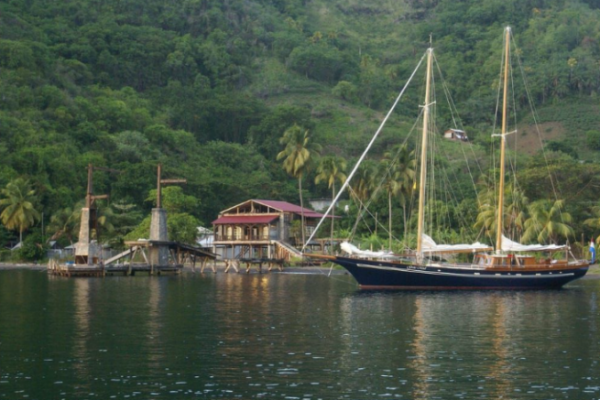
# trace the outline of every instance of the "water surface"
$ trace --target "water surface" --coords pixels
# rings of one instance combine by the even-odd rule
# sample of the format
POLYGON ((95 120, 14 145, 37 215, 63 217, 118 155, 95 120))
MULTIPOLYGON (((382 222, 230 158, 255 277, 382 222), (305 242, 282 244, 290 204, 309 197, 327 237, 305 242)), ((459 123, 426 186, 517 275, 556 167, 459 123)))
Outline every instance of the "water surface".
POLYGON ((37 271, 0 271, 0 399, 178 399, 182 398, 357 399, 401 398, 406 399, 600 399, 600 342, 598 300, 600 280, 579 280, 558 291, 472 292, 361 292, 350 276, 271 274, 189 274, 173 277, 74 278, 54 278, 37 271))

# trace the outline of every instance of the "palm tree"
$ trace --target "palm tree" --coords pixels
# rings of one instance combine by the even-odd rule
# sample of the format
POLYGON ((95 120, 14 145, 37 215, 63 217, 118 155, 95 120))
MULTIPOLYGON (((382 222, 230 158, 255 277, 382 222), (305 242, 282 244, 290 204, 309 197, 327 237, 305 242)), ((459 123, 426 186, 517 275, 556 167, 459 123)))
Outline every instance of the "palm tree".
POLYGON ((355 177, 350 184, 351 191, 350 192, 351 196, 358 204, 357 219, 351 233, 353 235, 367 206, 366 204, 376 192, 375 190, 378 173, 377 164, 372 160, 366 160, 360 164, 355 174, 355 177))
POLYGON ((81 207, 73 209, 74 208, 67 207, 67 208, 60 210, 53 215, 52 216, 48 227, 48 231, 53 233, 49 240, 57 240, 65 236, 72 246, 73 242, 73 238, 76 237, 79 229, 81 214, 81 207))
POLYGON ((497 196, 494 189, 495 187, 492 178, 488 177, 483 177, 478 183, 478 190, 477 201, 479 205, 478 208, 478 213, 474 227, 478 229, 491 239, 495 237, 497 218, 497 196))
MULTIPOLYGON (((513 237, 520 237, 525 229, 524 225, 527 218, 527 212, 529 201, 521 189, 513 185, 509 185, 505 191, 505 200, 503 210, 503 226, 504 232, 511 232, 513 237)), ((483 188, 478 193, 479 211, 475 225, 475 228, 483 229, 484 233, 491 238, 495 237, 496 233, 497 215, 497 196, 494 190, 493 184, 489 182, 481 182, 479 186, 483 188)))
POLYGON ((355 175, 356 177, 350 185, 352 189, 351 195, 358 201, 358 214, 360 214, 364 203, 370 199, 375 185, 375 180, 377 175, 377 171, 374 162, 370 160, 367 160, 360 164, 355 175))
POLYGON ((527 208, 529 201, 523 192, 517 186, 512 185, 508 190, 506 197, 507 201, 505 204, 505 227, 507 232, 511 230, 514 237, 520 237, 524 229, 524 224, 527 218, 527 208))
POLYGON ((101 227, 108 235, 107 239, 110 239, 111 235, 115 230, 113 223, 114 217, 114 211, 112 207, 108 204, 104 205, 96 206, 96 210, 97 226, 91 232, 91 238, 96 239, 100 244, 100 233, 99 231, 101 227))
POLYGON ((556 244, 559 237, 567 237, 573 235, 573 228, 568 224, 573 220, 569 213, 562 211, 564 204, 564 200, 556 200, 553 204, 547 200, 540 200, 531 204, 528 209, 530 217, 524 223, 525 230, 522 238, 523 242, 527 242, 536 241, 540 243, 551 242, 556 244))
POLYGON ((388 195, 389 227, 389 247, 391 250, 392 238, 392 197, 398 195, 403 206, 404 236, 407 234, 407 207, 409 202, 409 198, 412 197, 416 173, 416 161, 414 151, 410 151, 406 145, 399 145, 384 154, 384 159, 381 165, 383 175, 382 182, 382 186, 388 195))
MULTIPOLYGON (((600 206, 592 206, 591 210, 593 217, 589 218, 584 221, 584 224, 592 228, 596 229, 600 228, 600 206)), ((600 236, 599 236, 594 240, 597 241, 600 239, 600 236)))
POLYGON ((298 179, 298 186, 301 210, 302 228, 302 242, 303 246, 305 242, 305 229, 303 207, 302 184, 302 178, 305 172, 309 169, 312 158, 319 155, 320 150, 320 146, 310 140, 309 132, 295 124, 286 130, 280 140, 280 144, 285 146, 283 150, 277 155, 277 160, 283 160, 283 167, 288 174, 298 179))
POLYGON ((398 152, 396 150, 397 158, 395 170, 400 187, 398 192, 403 211, 404 233, 404 239, 407 235, 408 227, 408 222, 407 209, 409 205, 415 189, 416 167, 416 160, 414 150, 410 152, 406 145, 402 145, 398 152))
POLYGON ((390 250, 392 246, 392 197, 398 194, 401 188, 401 183, 398 179, 397 168, 396 170, 397 165, 392 162, 388 159, 384 159, 380 165, 381 187, 384 189, 388 196, 388 212, 389 218, 388 222, 389 248, 390 250))
MULTIPOLYGON (((343 184, 346 179, 345 171, 347 166, 345 159, 337 156, 329 156, 322 159, 317 169, 317 175, 315 178, 315 183, 318 184, 322 181, 326 181, 328 184, 328 188, 332 188, 332 204, 334 200, 336 191, 335 188, 335 182, 338 181, 343 184)), ((332 208, 331 231, 331 238, 333 238, 334 232, 335 206, 334 204, 332 208)))
POLYGON ((30 183, 22 178, 17 178, 9 183, 0 192, 3 197, 0 201, 0 208, 3 208, 0 218, 5 226, 9 229, 19 231, 20 244, 22 241, 22 235, 25 230, 34 225, 36 221, 40 220, 40 214, 35 208, 34 203, 36 202, 35 191, 31 188, 30 183))

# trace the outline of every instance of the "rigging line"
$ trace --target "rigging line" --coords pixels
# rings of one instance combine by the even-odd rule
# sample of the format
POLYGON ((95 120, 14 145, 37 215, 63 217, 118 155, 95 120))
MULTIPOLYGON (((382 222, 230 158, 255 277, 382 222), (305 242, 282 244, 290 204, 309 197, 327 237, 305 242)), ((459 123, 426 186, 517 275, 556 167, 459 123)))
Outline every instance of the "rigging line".
MULTIPOLYGON (((348 187, 351 193, 355 193, 356 199, 362 207, 361 214, 367 213, 376 221, 376 219, 373 215, 368 209, 368 205, 365 205, 360 198, 359 198, 357 193, 353 190, 351 186, 348 187)), ((349 237, 349 241, 350 240, 354 237, 356 229, 358 225, 362 220, 363 222, 362 214, 361 218, 357 218, 357 219, 349 237)), ((369 225, 365 223, 365 225, 371 234, 373 233, 369 225)), ((370 205, 370 200, 369 203, 370 205)))
MULTIPOLYGON (((453 183, 450 178, 450 174, 455 179, 453 180, 457 183, 456 187, 458 187, 462 198, 466 198, 460 189, 458 176, 452 168, 449 175, 448 170, 444 168, 442 169, 444 181, 446 189, 443 191, 447 196, 446 198, 451 200, 455 206, 458 206, 459 204, 457 192, 453 183)), ((465 216, 459 213, 456 217, 460 220, 466 225, 467 222, 465 216)), ((444 152, 443 152, 447 159, 451 158, 444 152)), ((449 216, 449 210, 448 213, 449 216)))
MULTIPOLYGON (((358 216, 354 226, 352 230, 352 237, 355 233, 358 226, 366 211, 374 218, 374 219, 377 226, 381 226, 378 221, 368 209, 372 202, 376 199, 385 178, 382 178, 376 188, 374 193, 372 193, 367 204, 361 203, 363 208, 358 216)), ((417 125, 424 111, 424 108, 420 108, 420 111, 418 116, 406 137, 404 141, 401 145, 403 146, 407 143, 410 138, 414 133, 417 125)), ((365 223, 371 234, 372 232, 369 226, 365 223)), ((357 194, 354 190, 353 193, 357 194)), ((416 151, 415 153, 415 159, 416 157, 416 151)), ((351 184, 349 187, 351 188, 351 184)))
MULTIPOLYGON (((498 76, 497 93, 496 100, 497 98, 492 133, 492 137, 493 137, 498 125, 498 115, 500 107, 501 88, 503 87, 502 79, 503 77, 503 68, 505 63, 507 62, 505 53, 506 52, 502 51, 500 69, 498 76)), ((494 189, 494 193, 498 194, 499 189, 498 188, 496 176, 497 172, 496 154, 495 141, 492 140, 493 159, 492 176, 492 180, 494 189)), ((506 44, 506 39, 503 34, 503 49, 506 44)), ((497 209, 497 196, 494 196, 494 203, 497 209)), ((501 140, 505 140, 503 136, 501 136, 501 140)), ((501 229, 498 226, 497 229, 501 229)))
POLYGON ((435 124, 437 120, 437 99, 435 87, 436 87, 435 75, 432 73, 431 82, 434 105, 431 109, 431 123, 427 130, 428 140, 430 144, 429 158, 428 163, 429 161, 428 171, 430 175, 430 183, 428 189, 428 203, 428 214, 429 224, 426 230, 431 233, 435 225, 439 220, 434 222, 434 217, 439 217, 434 215, 434 208, 437 203, 437 198, 435 189, 436 175, 435 160, 434 153, 437 148, 436 137, 433 133, 435 132, 435 124))
MULTIPOLYGON (((462 198, 467 198, 467 196, 463 191, 461 186, 459 185, 460 181, 459 181, 457 172, 453 169, 452 168, 451 173, 454 178, 454 179, 458 185, 457 186, 459 192, 462 198)), ((451 156, 445 151, 443 146, 439 146, 443 154, 447 160, 451 161, 455 161, 457 160, 453 160, 451 156)), ((475 188, 475 193, 476 197, 478 196, 478 192, 475 188)), ((462 148, 463 144, 462 143, 458 143, 458 145, 462 148)), ((447 170, 443 168, 443 170, 447 175, 447 170)), ((472 183, 475 187, 475 184, 472 178, 472 183)), ((455 195, 455 196, 458 200, 458 196, 455 195)), ((467 170, 468 168, 468 163, 466 163, 467 165, 467 170)), ((448 182, 450 183, 450 181, 448 178, 448 182)), ((465 161, 467 161, 466 158, 465 156, 465 161)), ((454 187, 450 187, 452 188, 453 191, 454 187)))
MULTIPOLYGON (((368 211, 368 208, 373 201, 378 198, 380 192, 382 187, 385 176, 384 176, 380 179, 379 183, 375 189, 375 190, 371 195, 368 202, 363 209, 363 213, 368 212, 373 218, 375 222, 376 228, 380 226, 380 225, 377 218, 373 216, 373 214, 368 211)), ((362 218, 362 215, 361 218, 356 221, 353 231, 353 234, 356 229, 362 218)), ((372 233, 371 229, 368 226, 365 221, 365 224, 368 228, 371 233, 372 233)))
POLYGON ((517 103, 515 97, 515 85, 512 65, 509 65, 510 76, 512 92, 513 121, 514 125, 514 136, 515 152, 512 158, 514 163, 513 170, 515 177, 516 175, 518 158, 516 152, 517 147, 518 143, 518 136, 517 131, 518 133, 517 114, 518 110, 517 109, 517 103))
MULTIPOLYGON (((513 116, 514 131, 514 148, 512 149, 512 153, 508 160, 509 162, 510 168, 512 171, 512 189, 511 196, 512 200, 510 205, 514 205, 516 195, 515 190, 519 188, 517 175, 518 165, 517 166, 518 158, 518 137, 517 108, 517 104, 515 94, 516 92, 515 87, 515 83, 512 65, 509 65, 511 88, 513 116)), ((511 237, 515 239, 514 230, 514 225, 513 230, 511 237)), ((513 40, 514 48, 516 46, 513 40)))
POLYGON ((420 60, 417 66, 394 102, 381 124, 350 174, 340 189, 338 193, 324 215, 319 222, 311 234, 307 242, 303 244, 302 251, 303 252, 308 244, 312 239, 322 224, 326 216, 329 214, 343 192, 349 184, 358 167, 370 149, 389 118, 403 95, 406 89, 418 70, 427 53, 426 51, 420 60))
MULTIPOLYGON (((547 154, 543 145, 543 141, 541 137, 541 131, 539 130, 537 109, 536 111, 535 105, 532 100, 532 97, 525 76, 524 68, 522 64, 519 56, 517 55, 516 59, 520 69, 522 79, 526 93, 529 107, 532 113, 532 117, 534 121, 535 130, 538 135, 539 142, 548 173, 550 177, 550 181, 556 201, 560 193, 560 189, 557 189, 558 181, 555 183, 556 177, 551 173, 547 156, 547 154)), ((513 45, 514 43, 514 37, 513 39, 513 45)))
MULTIPOLYGON (((465 130, 460 117, 455 103, 451 95, 450 96, 450 91, 442 73, 441 68, 434 54, 434 60, 440 76, 442 83, 442 87, 448 103, 454 126, 458 129, 460 127, 463 131, 465 130), (459 124, 455 117, 455 113, 458 118, 459 124)), ((473 146, 471 142, 469 142, 469 149, 470 149, 476 164, 479 170, 480 174, 483 174, 483 170, 475 153, 473 146)), ((473 175, 470 166, 467 161, 467 167, 472 181, 475 194, 477 195, 477 190, 473 175)), ((461 147, 461 150, 466 161, 467 158, 463 147, 461 147)))
MULTIPOLYGON (((520 58, 517 53, 517 60, 520 70, 524 86, 526 91, 527 97, 532 113, 534 120, 536 131, 538 133, 538 137, 540 145, 550 180, 553 191, 555 202, 558 201, 559 193, 562 198, 562 192, 560 188, 560 183, 556 177, 552 173, 550 169, 548 161, 547 154, 544 147, 536 117, 537 112, 535 111, 535 107, 531 99, 531 98, 524 71, 520 58)), ((559 207, 558 212, 560 216, 561 222, 565 223, 564 222, 563 211, 561 207, 559 207)), ((511 36, 513 43, 514 47, 517 48, 513 37, 511 36)))

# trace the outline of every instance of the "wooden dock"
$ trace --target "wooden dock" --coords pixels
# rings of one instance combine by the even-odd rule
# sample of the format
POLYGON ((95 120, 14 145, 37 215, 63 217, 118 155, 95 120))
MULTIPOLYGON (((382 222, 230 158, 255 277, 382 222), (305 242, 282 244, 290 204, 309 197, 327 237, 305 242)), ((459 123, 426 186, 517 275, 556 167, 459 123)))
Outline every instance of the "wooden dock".
POLYGON ((224 260, 225 266, 224 272, 228 273, 229 269, 232 268, 237 272, 241 269, 240 265, 245 263, 245 271, 247 274, 250 273, 251 268, 255 267, 259 273, 263 273, 263 265, 266 265, 270 272, 275 265, 281 271, 283 271, 283 266, 285 262, 285 259, 259 258, 242 258, 240 259, 228 259, 224 260))
POLYGON ((48 267, 48 272, 53 275, 67 277, 100 277, 120 275, 125 276, 134 276, 138 273, 146 273, 149 275, 157 275, 178 274, 183 270, 183 265, 155 266, 148 264, 139 263, 127 264, 118 264, 106 266, 102 264, 87 266, 88 265, 67 264, 51 263, 48 267))
POLYGON ((120 254, 107 260, 101 261, 95 264, 60 263, 55 260, 50 260, 48 267, 48 272, 53 275, 68 277, 99 277, 119 275, 128 276, 134 276, 139 273, 146 273, 150 275, 156 275, 179 274, 186 263, 191 264, 194 269, 197 263, 203 270, 208 260, 215 260, 216 255, 203 249, 175 242, 146 240, 146 241, 125 242, 130 247, 120 254), (169 259, 167 265, 155 265, 151 263, 151 259, 148 255, 148 251, 157 247, 166 247, 169 251, 169 259), (142 260, 136 262, 136 258, 142 260))

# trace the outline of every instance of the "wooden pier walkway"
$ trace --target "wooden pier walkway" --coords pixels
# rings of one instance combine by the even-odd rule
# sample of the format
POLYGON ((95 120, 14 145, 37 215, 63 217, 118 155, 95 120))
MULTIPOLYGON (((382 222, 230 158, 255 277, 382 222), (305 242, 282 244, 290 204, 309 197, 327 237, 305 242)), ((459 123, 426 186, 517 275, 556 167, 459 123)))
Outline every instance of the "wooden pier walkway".
POLYGON ((53 275, 68 277, 99 277, 119 275, 128 276, 133 276, 137 273, 147 273, 151 275, 177 274, 181 272, 185 264, 191 264, 195 269, 197 262, 203 271, 207 261, 216 259, 216 255, 203 249, 175 242, 171 242, 147 240, 146 241, 125 242, 129 249, 116 256, 93 265, 70 263, 60 263, 55 260, 50 260, 48 266, 48 272, 53 275), (159 246, 167 247, 169 251, 169 262, 165 265, 153 265, 147 253, 151 248, 159 246), (136 262, 136 258, 144 261, 136 262))

